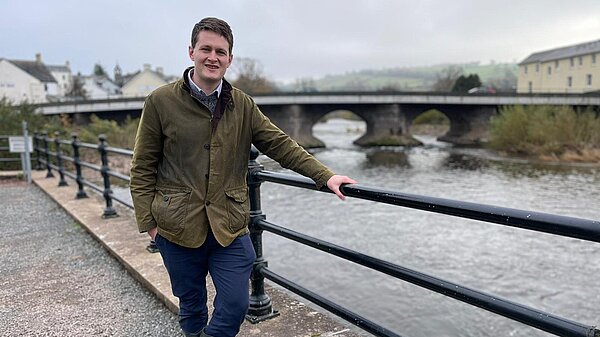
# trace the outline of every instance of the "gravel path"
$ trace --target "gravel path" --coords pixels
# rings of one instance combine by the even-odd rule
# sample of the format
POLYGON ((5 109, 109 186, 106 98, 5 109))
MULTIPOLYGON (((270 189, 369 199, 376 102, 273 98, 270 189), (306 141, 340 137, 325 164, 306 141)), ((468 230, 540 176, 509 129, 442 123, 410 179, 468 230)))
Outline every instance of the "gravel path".
POLYGON ((177 317, 127 273, 125 269, 113 258, 55 203, 35 186, 0 179, 0 336, 182 336, 177 321, 177 317))

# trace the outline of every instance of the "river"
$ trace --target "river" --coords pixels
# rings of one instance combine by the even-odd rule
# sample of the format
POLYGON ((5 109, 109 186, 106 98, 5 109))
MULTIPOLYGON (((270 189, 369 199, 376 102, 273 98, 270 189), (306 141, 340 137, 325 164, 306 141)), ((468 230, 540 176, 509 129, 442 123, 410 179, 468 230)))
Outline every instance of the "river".
MULTIPOLYGON (((402 266, 426 273, 589 325, 600 324, 600 284, 598 280, 600 244, 498 225, 350 198, 342 202, 332 195, 268 183, 262 185, 262 208, 269 221, 402 266)), ((314 126, 314 135, 326 143, 327 148, 313 151, 317 158, 338 173, 350 176, 363 184, 404 192, 591 219, 600 219, 600 168, 583 165, 554 165, 499 157, 484 149, 456 148, 426 136, 418 137, 427 145, 409 149, 398 147, 362 149, 351 143, 364 132, 364 122, 333 119, 314 126)), ((449 336, 489 337, 504 336, 551 336, 544 332, 367 269, 264 232, 264 252, 270 269, 385 326, 404 337, 449 336)), ((281 171, 280 166, 262 155, 259 159, 268 169, 281 171)))

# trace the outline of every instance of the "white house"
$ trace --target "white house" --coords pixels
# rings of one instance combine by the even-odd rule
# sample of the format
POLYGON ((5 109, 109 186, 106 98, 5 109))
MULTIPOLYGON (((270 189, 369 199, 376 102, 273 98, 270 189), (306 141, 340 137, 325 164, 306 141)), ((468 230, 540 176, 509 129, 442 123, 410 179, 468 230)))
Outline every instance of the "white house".
POLYGON ((106 76, 100 76, 92 75, 90 76, 80 76, 79 79, 82 83, 86 94, 86 99, 107 99, 121 97, 121 88, 106 76))
POLYGON ((174 78, 163 75, 163 69, 158 66, 154 72, 149 64, 144 64, 144 69, 126 77, 128 78, 122 87, 123 96, 132 97, 145 97, 155 89, 170 82, 174 78))
POLYGON ((58 92, 57 96, 62 97, 66 96, 71 90, 73 85, 73 79, 71 71, 69 62, 67 60, 64 65, 46 65, 46 67, 50 72, 57 82, 58 88, 58 92))
POLYGON ((71 90, 73 83, 69 62, 67 61, 64 66, 60 65, 45 65, 42 61, 41 54, 37 53, 34 61, 22 60, 11 60, 0 58, 0 97, 6 97, 12 102, 17 104, 23 101, 31 103, 40 103, 62 99, 71 90))
POLYGON ((0 59, 0 97, 5 97, 12 102, 17 104, 26 101, 30 103, 40 103, 47 102, 49 97, 56 97, 59 93, 58 83, 46 66, 42 63, 40 54, 36 54, 36 60, 32 61, 16 60, 0 59))

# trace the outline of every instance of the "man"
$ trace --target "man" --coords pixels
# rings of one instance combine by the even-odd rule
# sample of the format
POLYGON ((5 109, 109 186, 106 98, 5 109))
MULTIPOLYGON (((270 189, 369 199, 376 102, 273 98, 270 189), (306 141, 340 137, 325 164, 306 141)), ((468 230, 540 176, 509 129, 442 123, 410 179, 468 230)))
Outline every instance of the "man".
POLYGON ((314 158, 273 124, 264 116, 250 97, 224 80, 225 72, 232 62, 233 35, 227 22, 214 18, 205 18, 193 27, 189 56, 195 66, 185 69, 182 79, 157 89, 146 99, 136 138, 131 174, 131 190, 139 231, 148 233, 158 246, 171 280, 173 294, 179 298, 179 317, 181 327, 186 336, 234 337, 238 332, 248 307, 249 276, 255 259, 255 253, 248 235, 249 204, 246 180, 249 151, 252 143, 263 153, 278 161, 281 165, 313 179, 319 188, 326 185, 343 200, 339 187, 344 183, 357 183, 348 177, 336 175, 314 158), (211 274, 216 291, 212 319, 208 322, 206 283, 207 272, 211 274))

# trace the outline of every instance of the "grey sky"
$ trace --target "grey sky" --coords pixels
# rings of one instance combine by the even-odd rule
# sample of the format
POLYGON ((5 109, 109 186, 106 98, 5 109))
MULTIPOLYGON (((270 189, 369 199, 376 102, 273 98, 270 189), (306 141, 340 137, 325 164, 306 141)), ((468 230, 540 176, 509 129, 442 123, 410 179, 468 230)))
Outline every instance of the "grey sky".
POLYGON ((31 59, 40 51, 46 64, 62 64, 68 59, 74 72, 91 73, 94 63, 100 62, 110 73, 117 62, 126 73, 140 69, 144 63, 163 67, 168 74, 179 75, 191 62, 187 56, 191 27, 204 16, 216 16, 229 22, 234 32, 234 56, 255 58, 260 61, 267 76, 278 81, 289 81, 301 77, 315 77, 358 70, 479 61, 483 63, 521 61, 532 52, 600 39, 600 0, 507 0, 503 1, 441 0, 314 0, 292 1, 270 0, 165 1, 115 0, 93 1, 69 0, 56 1, 40 0, 0 0, 0 58, 17 59, 31 59))

